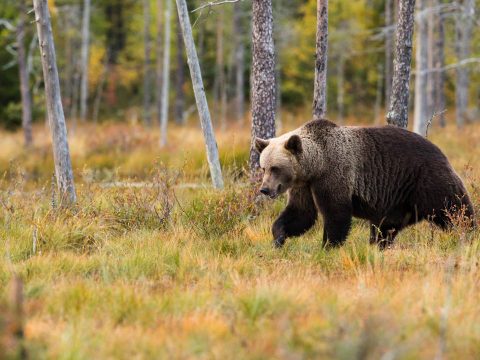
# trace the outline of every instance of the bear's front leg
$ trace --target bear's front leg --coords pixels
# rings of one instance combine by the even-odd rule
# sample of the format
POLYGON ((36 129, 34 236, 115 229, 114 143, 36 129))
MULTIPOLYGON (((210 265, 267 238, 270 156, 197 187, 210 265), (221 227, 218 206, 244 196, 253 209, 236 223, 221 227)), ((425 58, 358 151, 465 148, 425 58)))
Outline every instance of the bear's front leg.
POLYGON ((342 245, 345 241, 349 233, 351 225, 352 217, 352 213, 351 208, 346 207, 342 208, 338 208, 335 212, 331 213, 324 213, 324 234, 323 243, 328 246, 338 246, 342 245))
POLYGON ((335 197, 335 198, 328 194, 317 191, 314 188, 314 193, 316 197, 316 201, 322 213, 324 221, 323 243, 327 246, 338 246, 344 243, 350 230, 352 218, 352 205, 350 200, 348 198, 348 193, 346 190, 341 194, 347 196, 335 197))
POLYGON ((308 230, 315 224, 318 214, 309 188, 301 188, 299 189, 291 189, 288 194, 288 203, 286 207, 275 221, 272 227, 272 232, 274 240, 274 246, 278 248, 282 247, 288 237, 298 236, 304 233, 308 230))

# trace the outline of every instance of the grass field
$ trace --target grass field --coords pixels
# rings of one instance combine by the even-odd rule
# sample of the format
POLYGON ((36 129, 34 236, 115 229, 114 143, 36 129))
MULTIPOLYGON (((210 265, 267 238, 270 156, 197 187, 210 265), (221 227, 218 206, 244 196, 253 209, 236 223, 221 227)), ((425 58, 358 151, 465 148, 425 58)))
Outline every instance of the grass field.
MULTIPOLYGON (((59 208, 52 180, 53 167, 48 132, 42 127, 36 128, 36 148, 23 151, 21 134, 0 133, 0 170, 3 175, 0 186, 0 254, 0 358, 18 358, 22 347, 32 359, 148 359, 152 358, 255 359, 273 358, 404 359, 431 358, 480 359, 480 233, 466 234, 460 227, 444 233, 424 223, 402 232, 393 248, 383 252, 368 244, 367 224, 356 219, 346 246, 325 251, 321 245, 321 223, 301 238, 291 239, 281 251, 271 246, 270 226, 286 200, 258 202, 245 174, 249 143, 249 130, 232 129, 217 136, 227 184, 223 192, 210 189, 201 133, 197 127, 171 128, 169 148, 160 151, 157 131, 145 131, 141 126, 112 124, 98 127, 81 126, 70 139, 79 202, 77 208, 67 211, 59 208), (13 307, 8 301, 8 287, 15 272, 24 282, 24 339, 15 336, 13 307)), ((463 128, 432 129, 430 137, 446 153, 468 187, 477 210, 480 204, 480 123, 463 128)))

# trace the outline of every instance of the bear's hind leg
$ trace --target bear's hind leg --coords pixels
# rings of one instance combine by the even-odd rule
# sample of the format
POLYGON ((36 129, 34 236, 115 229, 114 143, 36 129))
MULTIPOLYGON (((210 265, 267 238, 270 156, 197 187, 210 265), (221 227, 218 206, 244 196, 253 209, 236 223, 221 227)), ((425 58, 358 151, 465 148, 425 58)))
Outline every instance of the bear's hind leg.
POLYGON ((316 208, 309 188, 300 188, 298 189, 290 189, 288 197, 288 202, 287 206, 273 224, 272 228, 272 232, 274 239, 274 245, 278 248, 282 247, 288 237, 297 236, 301 235, 310 229, 315 223, 317 219, 318 213, 316 208))

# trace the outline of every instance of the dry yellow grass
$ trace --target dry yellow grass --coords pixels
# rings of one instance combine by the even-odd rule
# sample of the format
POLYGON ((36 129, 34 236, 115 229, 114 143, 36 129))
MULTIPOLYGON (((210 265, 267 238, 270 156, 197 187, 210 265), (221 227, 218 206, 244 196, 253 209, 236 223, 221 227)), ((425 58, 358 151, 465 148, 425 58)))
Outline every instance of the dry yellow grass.
MULTIPOLYGON (((52 166, 47 131, 37 127, 35 150, 26 151, 21 148, 21 134, 0 134, 0 167, 5 174, 1 183, 0 278, 2 305, 7 297, 5 289, 14 271, 22 277, 25 285, 25 336, 23 344, 31 358, 67 359, 118 358, 232 358, 245 359, 276 358, 403 359, 443 357, 469 359, 480 358, 480 325, 479 276, 480 234, 464 234, 461 228, 445 233, 424 224, 409 228, 400 235, 394 248, 383 252, 367 243, 367 225, 356 219, 346 246, 325 251, 320 244, 321 223, 303 237, 289 241, 283 250, 274 249, 271 244, 270 226, 285 200, 253 206, 252 190, 246 184, 243 170, 248 156, 249 130, 235 129, 217 135, 227 179, 227 188, 219 193, 207 187, 185 188, 177 185, 185 183, 209 184, 200 130, 194 127, 172 129, 168 148, 161 150, 157 146, 158 132, 147 132, 138 126, 112 125, 80 128, 70 141, 79 198, 78 208, 67 213, 52 206, 51 172, 52 166), (104 187, 112 181, 136 181, 155 185, 144 187, 104 187)), ((432 130, 431 139, 443 149, 466 182, 476 206, 480 205, 480 195, 477 188, 480 177, 480 125, 476 124, 459 131, 452 127, 432 130)), ((0 320, 0 354, 10 343, 8 327, 0 320)), ((1 306, 0 311, 8 315, 7 307, 1 306)))

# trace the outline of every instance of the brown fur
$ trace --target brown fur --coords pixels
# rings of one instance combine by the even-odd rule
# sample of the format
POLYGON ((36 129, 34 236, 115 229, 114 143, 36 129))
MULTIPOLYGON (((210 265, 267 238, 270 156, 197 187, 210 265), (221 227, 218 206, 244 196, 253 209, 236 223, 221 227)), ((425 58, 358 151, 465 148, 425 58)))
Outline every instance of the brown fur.
POLYGON ((405 227, 425 219, 445 229, 451 225, 451 214, 461 214, 473 221, 473 208, 464 185, 439 148, 421 136, 400 128, 388 126, 372 128, 358 127, 340 127, 326 120, 311 121, 304 126, 282 136, 267 141, 259 139, 255 143, 260 154, 260 165, 265 172, 261 191, 271 197, 275 197, 284 192, 288 192, 288 205, 273 224, 272 232, 276 246, 282 246, 287 237, 301 235, 315 224, 318 211, 322 214, 324 221, 324 242, 333 245, 341 245, 349 233, 352 215, 371 222, 371 241, 379 244, 383 247, 392 243, 396 235, 405 227))

